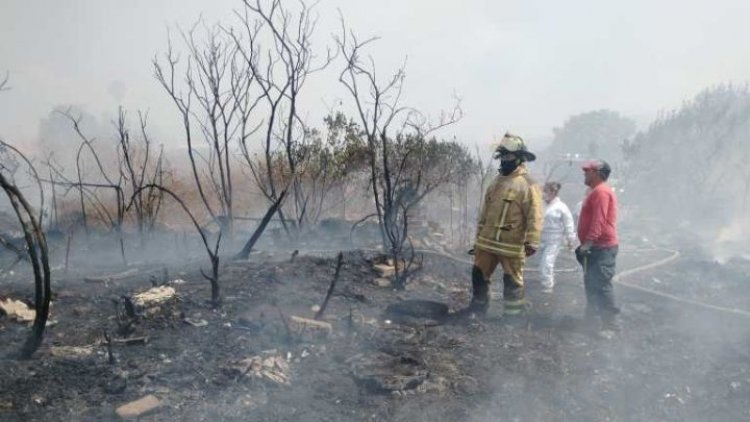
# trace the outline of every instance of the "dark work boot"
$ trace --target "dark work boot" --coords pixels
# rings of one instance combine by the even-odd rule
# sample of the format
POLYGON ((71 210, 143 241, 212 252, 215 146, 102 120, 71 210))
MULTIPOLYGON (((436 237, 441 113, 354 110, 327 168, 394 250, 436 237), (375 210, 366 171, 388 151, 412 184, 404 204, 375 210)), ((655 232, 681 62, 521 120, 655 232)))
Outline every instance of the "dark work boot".
POLYGON ((611 340, 618 336, 621 329, 617 316, 617 311, 602 311, 600 315, 601 317, 601 325, 600 329, 596 331, 596 336, 604 340, 611 340))
POLYGON ((521 299, 512 300, 504 299, 503 316, 503 323, 517 326, 525 324, 529 325, 529 318, 530 316, 529 311, 531 308, 531 302, 523 298, 521 299))
POLYGON ((602 321, 602 329, 611 331, 616 332, 621 331, 621 326, 617 317, 617 314, 612 312, 604 312, 601 317, 602 321))
POLYGON ((600 312, 593 306, 587 303, 581 323, 581 327, 584 332, 592 334, 598 332, 601 328, 600 312))
POLYGON ((503 274, 504 292, 504 303, 503 316, 513 318, 513 317, 524 316, 531 307, 531 303, 525 299, 524 287, 517 285, 509 274, 503 274))
POLYGON ((482 316, 486 315, 489 305, 490 298, 489 287, 489 283, 486 281, 480 268, 475 266, 472 271, 472 299, 468 309, 470 312, 474 313, 478 316, 482 316))
POLYGON ((600 316, 598 309, 596 309, 593 305, 589 304, 587 304, 584 311, 583 319, 586 320, 598 320, 600 316))

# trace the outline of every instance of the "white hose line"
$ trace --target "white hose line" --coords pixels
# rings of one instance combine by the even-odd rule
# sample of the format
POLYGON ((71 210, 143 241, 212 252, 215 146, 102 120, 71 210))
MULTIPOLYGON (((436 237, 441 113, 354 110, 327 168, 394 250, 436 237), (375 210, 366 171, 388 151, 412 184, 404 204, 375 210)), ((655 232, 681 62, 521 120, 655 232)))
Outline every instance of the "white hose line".
MULTIPOLYGON (((667 264, 677 259, 680 255, 679 251, 668 249, 653 249, 672 253, 669 257, 647 264, 623 271, 616 274, 613 279, 613 282, 624 287, 680 303, 694 306, 710 310, 748 317, 750 317, 750 312, 741 309, 718 306, 680 297, 640 286, 624 282, 621 279, 636 273, 656 268, 667 264)), ((414 250, 415 253, 422 253, 434 255, 446 258, 461 263, 469 265, 473 265, 472 261, 459 258, 446 253, 432 250, 422 249, 414 250)), ((382 249, 376 249, 362 248, 357 250, 372 252, 382 252, 382 249)), ((304 252, 327 252, 334 253, 339 250, 308 250, 304 252)), ((554 272, 574 272, 578 269, 561 269, 554 272)))
POLYGON ((648 264, 624 271, 615 275, 613 281, 620 285, 628 288, 675 301, 679 303, 687 304, 706 309, 744 316, 750 318, 750 312, 740 309, 723 307, 680 297, 640 286, 624 282, 621 279, 635 273, 655 268, 669 263, 677 259, 680 255, 679 251, 671 251, 672 255, 664 259, 648 264))
MULTIPOLYGON (((672 253, 669 257, 650 263, 617 273, 614 277, 613 282, 625 287, 655 296, 672 300, 679 303, 687 304, 706 309, 738 315, 750 317, 750 312, 735 308, 730 308, 709 304, 688 299, 625 282, 621 279, 636 273, 656 268, 667 264, 677 259, 680 255, 679 251, 667 249, 652 249, 672 253)), ((431 253, 437 255, 446 257, 455 261, 473 265, 470 261, 461 259, 441 252, 424 250, 419 250, 414 252, 431 253)), ((576 270, 565 269, 563 270, 557 270, 554 272, 561 272, 576 271, 576 270)))

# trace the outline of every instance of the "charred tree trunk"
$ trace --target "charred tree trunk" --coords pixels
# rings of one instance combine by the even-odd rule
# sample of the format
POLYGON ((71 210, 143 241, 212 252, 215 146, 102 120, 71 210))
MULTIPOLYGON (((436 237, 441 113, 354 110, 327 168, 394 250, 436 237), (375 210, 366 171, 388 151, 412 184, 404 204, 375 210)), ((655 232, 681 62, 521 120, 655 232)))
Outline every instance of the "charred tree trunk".
POLYGON ((46 239, 38 220, 34 215, 33 209, 17 187, 0 172, 0 186, 5 192, 23 229, 27 250, 33 269, 35 288, 35 296, 34 307, 36 312, 31 332, 24 344, 18 356, 22 359, 29 359, 41 344, 49 312, 49 305, 51 297, 50 272, 46 239))
POLYGON ((235 257, 235 259, 247 259, 255 244, 263 233, 274 214, 276 214, 287 194, 287 190, 285 188, 279 195, 277 199, 267 211, 258 226, 253 233, 251 237, 240 252, 235 257))

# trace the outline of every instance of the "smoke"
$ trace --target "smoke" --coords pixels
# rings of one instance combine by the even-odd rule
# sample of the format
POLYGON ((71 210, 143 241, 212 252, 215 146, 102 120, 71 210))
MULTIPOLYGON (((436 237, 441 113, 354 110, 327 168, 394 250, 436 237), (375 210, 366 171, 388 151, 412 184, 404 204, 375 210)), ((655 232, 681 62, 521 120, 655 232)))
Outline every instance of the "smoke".
POLYGON ((719 229, 714 238, 708 242, 706 253, 716 261, 722 264, 727 263, 731 258, 736 257, 744 259, 750 259, 750 219, 746 217, 747 218, 731 221, 725 226, 719 229))
POLYGON ((76 154, 81 141, 80 137, 75 132, 72 121, 68 116, 78 119, 81 132, 90 139, 98 140, 99 145, 112 138, 112 131, 106 132, 109 128, 93 115, 87 112, 85 108, 70 104, 61 104, 53 108, 46 117, 39 121, 36 154, 41 160, 45 160, 49 157, 62 168, 72 175, 75 170, 76 154))
POLYGON ((116 104, 122 104, 125 97, 127 93, 127 86, 121 80, 115 80, 110 82, 107 88, 107 91, 111 97, 112 97, 116 104))

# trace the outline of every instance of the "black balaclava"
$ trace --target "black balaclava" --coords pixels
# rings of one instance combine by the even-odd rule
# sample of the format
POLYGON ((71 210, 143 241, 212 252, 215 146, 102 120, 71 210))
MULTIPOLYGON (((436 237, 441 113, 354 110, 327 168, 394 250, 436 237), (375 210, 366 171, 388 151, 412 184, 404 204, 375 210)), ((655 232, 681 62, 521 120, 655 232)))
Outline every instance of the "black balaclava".
POLYGON ((501 160, 499 170, 501 174, 505 176, 509 175, 515 171, 517 167, 522 163, 521 159, 514 155, 514 158, 511 160, 501 160))

